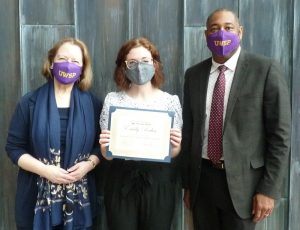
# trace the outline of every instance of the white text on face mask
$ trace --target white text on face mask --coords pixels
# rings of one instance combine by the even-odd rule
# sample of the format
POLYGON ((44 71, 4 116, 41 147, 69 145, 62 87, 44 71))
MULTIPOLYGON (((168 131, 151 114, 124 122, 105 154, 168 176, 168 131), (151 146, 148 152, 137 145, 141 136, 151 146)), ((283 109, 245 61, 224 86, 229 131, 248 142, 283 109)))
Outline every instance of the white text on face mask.
POLYGON ((76 75, 76 73, 69 73, 59 70, 59 76, 66 78, 74 78, 76 75))

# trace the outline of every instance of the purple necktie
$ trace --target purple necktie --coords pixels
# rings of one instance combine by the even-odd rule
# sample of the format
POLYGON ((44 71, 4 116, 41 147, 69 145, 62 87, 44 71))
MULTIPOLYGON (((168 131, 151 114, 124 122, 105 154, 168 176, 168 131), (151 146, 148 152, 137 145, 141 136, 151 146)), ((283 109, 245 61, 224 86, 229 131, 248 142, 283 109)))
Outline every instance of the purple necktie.
POLYGON ((225 76, 224 72, 225 72, 227 68, 224 64, 218 67, 219 75, 214 88, 211 106, 208 135, 208 145, 207 150, 208 158, 214 163, 218 163, 221 158, 223 154, 222 141, 223 119, 224 105, 225 83, 225 76))

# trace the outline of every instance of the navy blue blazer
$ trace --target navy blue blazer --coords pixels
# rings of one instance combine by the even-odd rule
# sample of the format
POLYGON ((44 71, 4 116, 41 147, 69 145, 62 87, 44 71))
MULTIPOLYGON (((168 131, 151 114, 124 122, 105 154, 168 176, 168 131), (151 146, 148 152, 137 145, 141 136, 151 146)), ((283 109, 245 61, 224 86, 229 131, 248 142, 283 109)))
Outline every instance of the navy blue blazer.
MULTIPOLYGON (((7 153, 12 162, 17 165, 17 163, 21 155, 25 153, 29 153, 35 157, 31 141, 31 131, 32 123, 30 113, 30 108, 34 108, 37 96, 36 91, 33 91, 23 96, 17 106, 11 121, 7 139, 6 148, 7 153)), ((37 175, 19 168, 18 174, 15 204, 15 217, 17 226, 31 227, 33 223, 34 209, 36 204, 37 192, 37 175)), ((100 150, 98 140, 98 136, 100 132, 100 129, 97 118, 99 118, 102 107, 102 103, 97 98, 91 94, 94 108, 94 112, 95 121, 89 121, 94 123, 97 131, 95 134, 95 142, 94 147, 91 151, 91 154, 96 154, 100 158, 100 150)), ((94 170, 88 174, 89 192, 91 206, 93 215, 96 216, 96 191, 94 170)))

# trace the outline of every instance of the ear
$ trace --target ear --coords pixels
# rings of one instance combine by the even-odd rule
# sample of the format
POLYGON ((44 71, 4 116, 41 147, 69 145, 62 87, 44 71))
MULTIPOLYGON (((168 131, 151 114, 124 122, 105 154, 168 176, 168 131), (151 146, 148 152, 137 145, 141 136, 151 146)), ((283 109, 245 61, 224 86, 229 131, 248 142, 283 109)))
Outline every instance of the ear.
POLYGON ((240 26, 239 29, 239 36, 240 40, 242 40, 243 34, 243 26, 240 26))

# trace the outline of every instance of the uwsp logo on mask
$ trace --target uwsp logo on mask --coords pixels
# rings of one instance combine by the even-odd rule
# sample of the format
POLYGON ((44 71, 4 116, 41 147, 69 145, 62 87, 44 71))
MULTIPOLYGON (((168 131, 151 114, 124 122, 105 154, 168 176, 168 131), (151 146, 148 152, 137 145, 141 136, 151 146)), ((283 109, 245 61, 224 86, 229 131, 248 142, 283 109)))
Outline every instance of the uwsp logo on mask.
POLYGON ((82 72, 82 67, 78 66, 75 64, 67 62, 54 62, 53 65, 52 74, 58 82, 62 83, 63 84, 68 84, 76 82, 79 79, 82 72))
POLYGON ((240 41, 238 34, 221 30, 220 30, 216 32, 208 35, 207 38, 207 45, 208 47, 214 55, 222 57, 230 55, 231 53, 239 47, 240 41))
POLYGON ((70 73, 59 70, 59 76, 66 78, 74 78, 76 75, 76 73, 70 73))
POLYGON ((223 40, 217 40, 219 41, 214 41, 215 46, 226 46, 230 45, 231 41, 232 40, 227 40, 221 41, 223 40))

